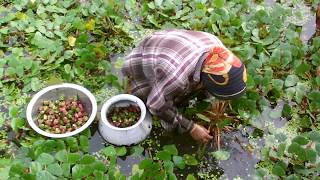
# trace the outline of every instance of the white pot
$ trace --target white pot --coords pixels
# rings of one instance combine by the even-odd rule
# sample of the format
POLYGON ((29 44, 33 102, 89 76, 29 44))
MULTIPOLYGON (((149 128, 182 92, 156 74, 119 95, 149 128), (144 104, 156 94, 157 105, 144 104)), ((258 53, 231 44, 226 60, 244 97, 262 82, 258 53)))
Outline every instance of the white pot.
POLYGON ((81 86, 74 84, 64 83, 62 84, 49 86, 36 93, 28 104, 26 112, 27 120, 32 129, 33 129, 38 133, 44 136, 55 138, 62 138, 72 136, 81 132, 87 128, 91 124, 95 118, 97 111, 97 104, 94 96, 85 88, 81 86), (80 101, 83 103, 85 111, 88 113, 89 117, 88 121, 81 127, 73 131, 62 134, 55 134, 44 131, 37 126, 34 121, 38 113, 38 108, 44 100, 54 100, 58 99, 63 94, 66 98, 70 98, 76 95, 78 96, 80 101))
POLYGON ((99 129, 100 133, 105 140, 110 143, 116 145, 131 145, 136 144, 144 140, 150 133, 152 126, 152 118, 150 114, 147 110, 145 105, 142 100, 135 96, 128 94, 121 94, 114 96, 107 100, 103 105, 101 111, 101 117, 99 123, 99 129), (128 106, 130 104, 136 105, 141 109, 141 114, 140 118, 137 123, 129 127, 123 128, 119 128, 112 125, 107 119, 107 114, 111 108, 115 106, 118 107, 124 106, 128 106))

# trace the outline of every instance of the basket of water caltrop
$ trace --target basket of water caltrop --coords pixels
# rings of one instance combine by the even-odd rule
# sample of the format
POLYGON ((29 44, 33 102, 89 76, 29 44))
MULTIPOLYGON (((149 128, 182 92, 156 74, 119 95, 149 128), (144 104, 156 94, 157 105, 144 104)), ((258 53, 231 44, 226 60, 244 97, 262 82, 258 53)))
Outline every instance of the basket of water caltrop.
POLYGON ((79 85, 67 83, 49 86, 43 89, 34 95, 28 105, 26 113, 28 122, 32 129, 33 129, 38 133, 44 136, 54 138, 62 138, 72 136, 77 134, 89 127, 94 120, 96 116, 97 110, 97 103, 95 98, 91 92, 85 88, 79 85))
POLYGON ((151 131, 152 125, 152 118, 145 105, 142 100, 137 97, 133 95, 127 94, 119 94, 108 99, 103 105, 101 109, 100 115, 99 128, 100 133, 105 140, 110 143, 116 145, 132 145, 137 144, 147 138, 151 131))

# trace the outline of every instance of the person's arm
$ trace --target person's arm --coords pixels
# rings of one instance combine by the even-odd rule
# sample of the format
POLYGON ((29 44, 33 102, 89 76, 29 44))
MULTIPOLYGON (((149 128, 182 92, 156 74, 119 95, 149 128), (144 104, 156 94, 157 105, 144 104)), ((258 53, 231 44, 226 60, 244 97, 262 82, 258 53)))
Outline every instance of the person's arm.
MULTIPOLYGON (((154 110, 154 114, 155 114, 161 119, 173 125, 173 127, 179 126, 182 133, 185 132, 190 132, 193 127, 194 123, 193 121, 189 120, 182 115, 177 109, 175 106, 171 106, 166 109, 156 111, 156 113, 154 110)), ((171 104, 170 102, 169 104, 171 104)))
POLYGON ((174 81, 167 81, 172 83, 167 83, 165 87, 160 88, 156 83, 153 89, 149 95, 147 101, 147 105, 149 109, 152 114, 157 115, 162 119, 172 124, 177 123, 187 131, 188 131, 194 140, 200 141, 205 143, 209 141, 212 137, 207 129, 202 126, 195 123, 183 117, 181 113, 179 113, 173 103, 173 98, 179 94, 184 93, 186 85, 174 77, 174 81))

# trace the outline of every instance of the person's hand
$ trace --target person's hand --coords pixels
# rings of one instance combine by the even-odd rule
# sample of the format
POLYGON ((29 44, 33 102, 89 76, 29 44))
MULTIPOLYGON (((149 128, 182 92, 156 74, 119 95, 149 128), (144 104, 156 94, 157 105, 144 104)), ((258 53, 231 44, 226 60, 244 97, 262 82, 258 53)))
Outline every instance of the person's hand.
POLYGON ((190 132, 191 135, 194 140, 199 141, 203 143, 206 143, 213 138, 209 133, 210 133, 209 130, 208 130, 202 126, 195 123, 191 131, 190 132))

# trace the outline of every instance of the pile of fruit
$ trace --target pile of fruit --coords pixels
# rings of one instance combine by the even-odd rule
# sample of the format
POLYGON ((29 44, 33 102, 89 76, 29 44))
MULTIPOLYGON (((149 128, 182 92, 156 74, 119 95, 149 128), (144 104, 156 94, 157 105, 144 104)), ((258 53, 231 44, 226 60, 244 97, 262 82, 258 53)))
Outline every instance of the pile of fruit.
POLYGON ((63 96, 59 96, 61 97, 57 100, 52 101, 48 100, 43 101, 41 105, 38 108, 38 113, 37 117, 35 121, 39 128, 49 133, 62 134, 67 132, 71 132, 81 127, 87 122, 88 118, 88 114, 84 111, 84 106, 80 100, 76 96, 68 99, 63 96))
POLYGON ((108 114, 107 112, 107 118, 110 123, 114 126, 116 127, 123 128, 128 127, 133 125, 138 121, 139 121, 141 115, 141 111, 139 107, 134 105, 128 105, 130 106, 120 107, 112 107, 112 108, 108 114))

